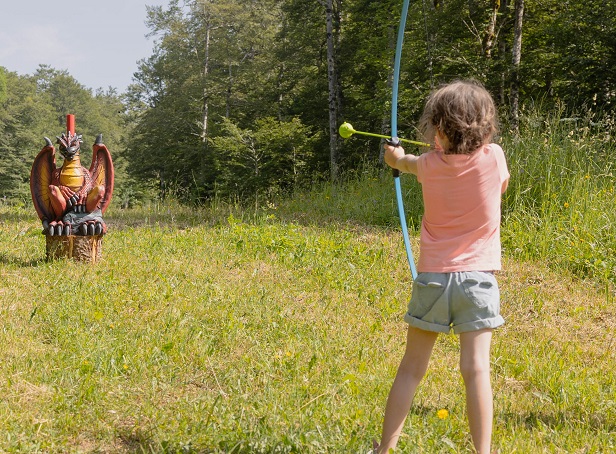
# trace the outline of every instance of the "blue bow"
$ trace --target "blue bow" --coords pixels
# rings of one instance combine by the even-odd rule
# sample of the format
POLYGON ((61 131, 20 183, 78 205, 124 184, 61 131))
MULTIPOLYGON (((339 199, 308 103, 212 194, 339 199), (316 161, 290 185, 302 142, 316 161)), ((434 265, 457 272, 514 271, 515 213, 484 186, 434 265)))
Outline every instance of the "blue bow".
MULTIPOLYGON (((409 0, 404 0, 403 3, 398 32, 394 64, 391 110, 391 134, 392 138, 397 138, 397 113, 398 91, 401 57, 406 21, 409 5, 409 0)), ((412 276, 415 280, 417 273, 409 238, 400 182, 399 171, 394 168, 393 173, 399 215, 404 241, 407 256, 412 276)))

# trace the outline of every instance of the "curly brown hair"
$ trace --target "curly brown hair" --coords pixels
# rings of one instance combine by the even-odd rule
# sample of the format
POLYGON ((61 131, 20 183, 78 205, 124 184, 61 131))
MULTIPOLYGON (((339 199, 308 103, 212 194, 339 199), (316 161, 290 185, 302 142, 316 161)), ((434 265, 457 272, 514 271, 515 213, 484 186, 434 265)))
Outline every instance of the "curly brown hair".
POLYGON ((450 145, 449 149, 443 151, 447 154, 471 154, 482 145, 489 142, 497 131, 498 125, 497 113, 493 99, 486 89, 478 82, 471 80, 458 80, 442 86, 429 95, 420 121, 419 128, 427 141, 432 141, 438 131, 446 136, 450 145))

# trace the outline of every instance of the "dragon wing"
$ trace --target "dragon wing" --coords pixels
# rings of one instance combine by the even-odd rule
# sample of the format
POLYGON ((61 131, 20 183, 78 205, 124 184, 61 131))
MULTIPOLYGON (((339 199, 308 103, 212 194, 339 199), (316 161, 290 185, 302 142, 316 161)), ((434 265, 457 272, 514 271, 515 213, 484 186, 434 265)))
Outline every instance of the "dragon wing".
POLYGON ((55 214, 52 207, 51 200, 51 192, 49 187, 52 183, 52 179, 53 173, 56 169, 55 154, 55 150, 49 138, 45 137, 46 144, 38 154, 34 161, 31 171, 30 178, 30 186, 33 203, 39 217, 43 221, 51 221, 55 220, 55 214))
POLYGON ((92 162, 89 171, 94 186, 100 185, 105 188, 104 196, 100 202, 100 209, 103 214, 111 201, 114 185, 114 169, 110 153, 106 146, 102 143, 102 134, 99 134, 93 146, 93 151, 92 162))

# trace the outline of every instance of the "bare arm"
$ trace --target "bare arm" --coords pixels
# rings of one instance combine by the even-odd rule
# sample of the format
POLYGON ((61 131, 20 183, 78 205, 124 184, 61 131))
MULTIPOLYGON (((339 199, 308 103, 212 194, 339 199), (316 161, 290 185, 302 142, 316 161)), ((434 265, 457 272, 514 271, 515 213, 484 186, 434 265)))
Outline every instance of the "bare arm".
POLYGON ((384 159, 387 164, 391 167, 405 173, 417 174, 417 164, 418 156, 410 154, 406 154, 403 148, 399 146, 395 147, 385 144, 384 146, 385 152, 384 159))

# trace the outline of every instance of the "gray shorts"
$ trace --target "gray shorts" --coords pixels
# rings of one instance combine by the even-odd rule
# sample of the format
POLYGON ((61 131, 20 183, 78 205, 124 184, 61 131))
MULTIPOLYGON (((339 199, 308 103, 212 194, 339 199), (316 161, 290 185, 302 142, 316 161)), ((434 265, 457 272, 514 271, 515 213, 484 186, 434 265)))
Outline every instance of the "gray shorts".
POLYGON ((427 331, 447 333, 452 329, 456 333, 475 331, 487 328, 495 328, 505 323, 500 313, 500 297, 498 285, 494 274, 490 272, 473 271, 471 272, 436 273, 419 273, 413 284, 412 296, 404 319, 410 325, 427 331))

